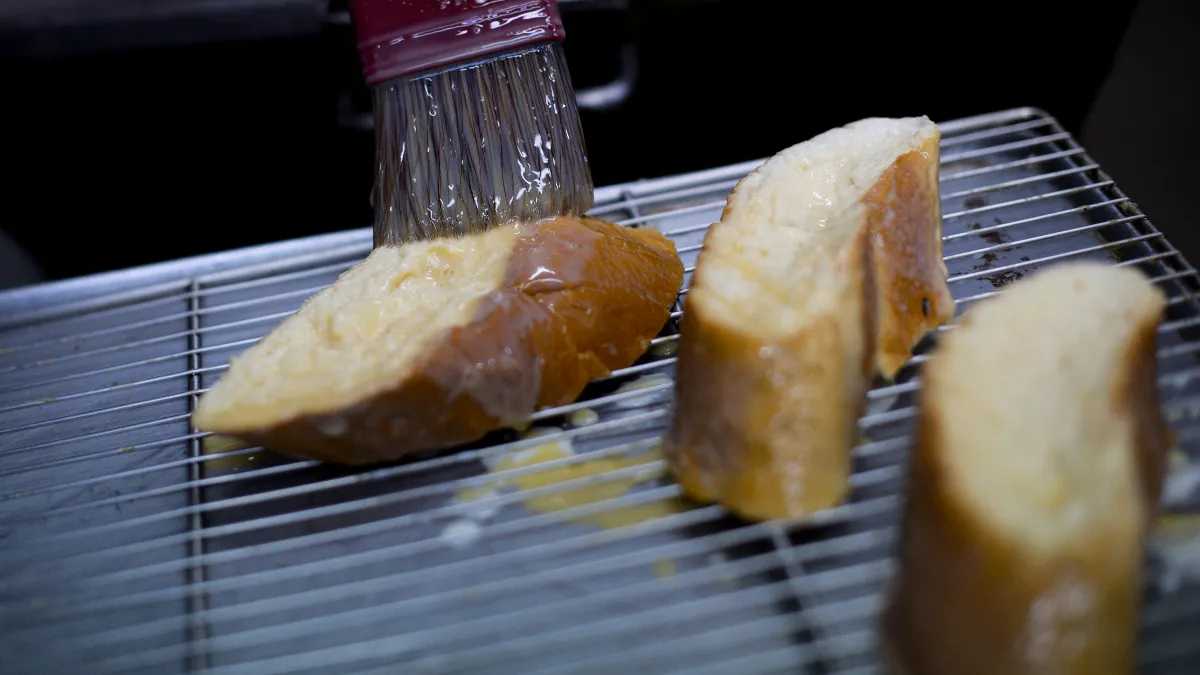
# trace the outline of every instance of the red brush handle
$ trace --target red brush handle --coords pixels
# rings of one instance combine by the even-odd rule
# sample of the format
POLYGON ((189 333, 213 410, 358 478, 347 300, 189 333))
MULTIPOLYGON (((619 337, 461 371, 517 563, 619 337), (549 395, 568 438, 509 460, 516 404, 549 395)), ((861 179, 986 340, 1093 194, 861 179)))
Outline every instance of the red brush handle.
POLYGON ((428 71, 522 47, 564 38, 564 30, 555 0, 350 0, 350 8, 358 39, 358 49, 367 83, 373 85, 400 77, 428 71))

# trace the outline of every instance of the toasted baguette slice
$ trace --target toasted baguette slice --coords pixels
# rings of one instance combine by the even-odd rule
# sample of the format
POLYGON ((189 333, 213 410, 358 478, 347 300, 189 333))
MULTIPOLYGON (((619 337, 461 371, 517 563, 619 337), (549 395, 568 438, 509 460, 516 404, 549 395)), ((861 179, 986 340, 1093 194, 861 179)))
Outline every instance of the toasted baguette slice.
POLYGON ((1168 447, 1167 429, 1159 411, 1154 338, 1164 309, 1164 296, 1137 271, 1095 263, 1062 264, 1027 278, 969 311, 926 365, 898 566, 883 618, 885 649, 893 672, 909 675, 1112 675, 1134 673, 1143 543, 1156 511, 1168 447))
POLYGON ((573 401, 589 380, 634 362, 665 324, 682 280, 683 267, 672 243, 656 231, 628 229, 594 219, 557 219, 501 227, 462 239, 442 239, 377 249, 234 361, 215 386, 202 397, 193 419, 197 428, 260 443, 278 452, 349 464, 380 461, 477 439, 489 431, 524 419, 538 407, 573 401))
POLYGON ((721 221, 708 230, 687 299, 678 350, 676 406, 664 447, 672 469, 688 495, 703 502, 716 501, 749 519, 804 516, 839 503, 846 493, 851 450, 858 438, 856 423, 865 403, 865 392, 876 371, 889 378, 904 364, 922 334, 953 317, 954 307, 943 262, 938 184, 939 129, 925 117, 900 119, 867 119, 830 131, 781 152, 740 181, 728 199, 721 221))

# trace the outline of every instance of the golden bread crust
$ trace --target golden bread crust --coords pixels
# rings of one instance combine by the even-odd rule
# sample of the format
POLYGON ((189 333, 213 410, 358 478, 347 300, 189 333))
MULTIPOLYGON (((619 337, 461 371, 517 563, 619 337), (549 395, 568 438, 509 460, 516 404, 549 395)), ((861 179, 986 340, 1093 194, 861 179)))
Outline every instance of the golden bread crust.
POLYGON ((433 450, 476 440, 490 431, 524 419, 539 407, 571 403, 590 380, 633 363, 665 324, 682 281, 683 267, 672 242, 655 230, 626 228, 592 218, 563 218, 522 224, 501 287, 482 301, 472 322, 454 328, 423 355, 409 377, 382 392, 329 414, 307 415, 265 428, 212 431, 242 438, 277 452, 351 465, 394 460, 410 453, 433 450))
MULTIPOLYGON (((855 443, 869 367, 865 342, 871 334, 861 328, 871 317, 864 275, 847 273, 848 300, 859 304, 861 310, 824 316, 788 339, 770 342, 755 334, 752 327, 735 327, 709 318, 707 309, 697 302, 686 305, 678 348, 674 414, 663 446, 675 476, 690 497, 701 502, 718 501, 743 518, 760 519, 809 513, 843 500, 850 468, 848 450, 855 443)), ((842 254, 841 265, 861 270, 868 246, 865 234, 842 254)), ((694 284, 703 276, 703 265, 698 265, 694 284)))
POLYGON ((943 260, 942 225, 938 180, 939 138, 930 138, 916 151, 900 156, 870 190, 865 200, 873 248, 871 258, 874 276, 874 287, 878 292, 878 339, 875 345, 875 360, 879 374, 890 380, 910 357, 914 345, 929 331, 954 319, 955 304, 947 283, 947 269, 943 260))
POLYGON ((1151 530, 1156 517, 1162 489, 1168 467, 1169 451, 1172 442, 1170 430, 1163 415, 1158 384, 1157 347, 1158 323, 1142 325, 1130 344, 1123 362, 1126 366, 1112 388, 1111 404, 1114 415, 1129 415, 1135 422, 1135 452, 1140 483, 1145 496, 1146 527, 1151 530))
POLYGON ((1141 577, 1136 556, 1123 556, 1114 542, 1094 541, 1090 554, 1056 561, 1042 561, 979 522, 957 499, 930 454, 939 452, 936 413, 922 414, 909 480, 909 495, 896 577, 888 592, 880 628, 890 672, 912 675, 948 675, 969 672, 981 675, 1031 675, 1051 672, 1064 675, 1109 675, 1132 672, 1141 577), (1034 608, 1039 601, 1051 612, 1075 601, 1088 603, 1084 613, 1040 621, 1034 608), (1073 632, 1083 641, 1078 647, 1064 643, 1073 632), (1048 669, 1035 664, 1039 661, 1055 664, 1048 669))

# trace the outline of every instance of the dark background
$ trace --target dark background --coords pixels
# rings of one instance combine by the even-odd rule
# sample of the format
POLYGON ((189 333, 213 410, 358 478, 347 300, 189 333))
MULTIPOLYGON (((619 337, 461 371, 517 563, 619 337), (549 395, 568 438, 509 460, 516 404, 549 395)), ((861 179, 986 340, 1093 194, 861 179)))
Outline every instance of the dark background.
MULTIPOLYGON (((362 83, 343 0, 8 0, 0 12, 0 287, 71 276, 368 224, 373 145, 368 94, 362 83)), ((595 182, 602 185, 761 158, 833 126, 862 117, 925 114, 938 121, 1025 105, 1046 109, 1083 140, 1103 166, 1192 259, 1200 258, 1190 199, 1197 183, 1198 3, 1181 0, 1090 2, 802 2, 758 0, 563 0, 567 58, 578 90, 589 90, 636 75, 629 97, 607 108, 591 106, 582 111, 595 182)))

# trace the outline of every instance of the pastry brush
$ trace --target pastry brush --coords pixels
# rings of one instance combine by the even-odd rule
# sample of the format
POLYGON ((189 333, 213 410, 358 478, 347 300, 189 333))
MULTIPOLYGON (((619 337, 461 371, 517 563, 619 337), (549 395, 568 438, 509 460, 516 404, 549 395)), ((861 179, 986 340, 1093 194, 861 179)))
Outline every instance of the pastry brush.
POLYGON ((562 49, 563 27, 555 0, 351 0, 350 5, 364 77, 374 96, 376 172, 372 196, 375 246, 479 232, 503 223, 585 213, 593 204, 593 186, 573 90, 562 49))

